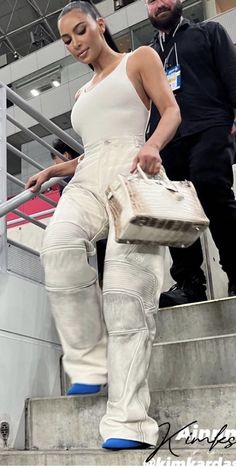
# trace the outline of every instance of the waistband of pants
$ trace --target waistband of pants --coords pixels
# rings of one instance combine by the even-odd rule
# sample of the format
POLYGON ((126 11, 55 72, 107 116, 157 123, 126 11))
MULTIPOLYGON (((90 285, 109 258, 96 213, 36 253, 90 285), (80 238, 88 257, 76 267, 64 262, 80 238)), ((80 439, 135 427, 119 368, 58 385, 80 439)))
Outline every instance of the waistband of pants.
POLYGON ((84 151, 85 155, 100 149, 104 147, 104 146, 113 145, 117 146, 121 145, 132 144, 138 148, 144 145, 145 141, 145 139, 144 135, 124 135, 120 136, 113 136, 106 139, 101 139, 86 145, 84 145, 84 151))

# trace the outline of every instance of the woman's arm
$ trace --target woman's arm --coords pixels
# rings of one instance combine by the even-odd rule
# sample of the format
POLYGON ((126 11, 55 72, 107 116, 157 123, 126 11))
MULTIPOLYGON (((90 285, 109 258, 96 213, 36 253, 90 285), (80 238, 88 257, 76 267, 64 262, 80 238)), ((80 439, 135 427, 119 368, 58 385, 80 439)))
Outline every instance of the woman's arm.
POLYGON ((39 190, 42 184, 48 180, 53 177, 58 177, 73 176, 75 172, 79 159, 83 159, 83 155, 72 160, 58 164, 55 164, 49 167, 29 178, 25 186, 26 189, 31 188, 32 192, 35 192, 39 190))
POLYGON ((131 173, 136 168, 138 161, 145 171, 151 174, 157 173, 160 168, 161 161, 159 153, 174 136, 181 121, 180 111, 177 103, 168 83, 161 61, 157 53, 149 47, 144 46, 135 51, 136 58, 136 62, 138 69, 139 79, 146 94, 156 106, 161 116, 160 120, 155 131, 145 144, 138 154, 131 169, 131 173))

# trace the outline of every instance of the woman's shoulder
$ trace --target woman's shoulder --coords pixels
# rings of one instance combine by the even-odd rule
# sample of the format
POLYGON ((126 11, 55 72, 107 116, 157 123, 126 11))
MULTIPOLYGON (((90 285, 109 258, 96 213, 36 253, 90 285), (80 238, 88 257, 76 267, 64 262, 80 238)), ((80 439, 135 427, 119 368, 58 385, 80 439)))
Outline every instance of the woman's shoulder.
POLYGON ((138 65, 143 67, 147 67, 151 65, 152 63, 156 62, 160 62, 160 58, 158 54, 152 47, 148 46, 141 46, 139 47, 133 51, 131 56, 133 61, 138 65))
POLYGON ((150 46, 146 46, 144 45, 139 47, 132 52, 132 55, 138 57, 153 57, 158 56, 157 52, 151 47, 150 46))

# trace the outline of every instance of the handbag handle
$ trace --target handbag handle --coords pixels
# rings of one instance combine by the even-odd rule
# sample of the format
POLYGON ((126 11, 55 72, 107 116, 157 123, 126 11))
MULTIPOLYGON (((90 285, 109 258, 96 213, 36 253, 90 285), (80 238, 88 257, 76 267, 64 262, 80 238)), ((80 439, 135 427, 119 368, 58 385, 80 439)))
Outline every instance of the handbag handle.
POLYGON ((137 170, 143 179, 149 183, 155 182, 160 183, 168 189, 177 192, 179 192, 179 190, 176 186, 173 181, 170 180, 166 174, 164 167, 162 165, 158 174, 155 176, 153 176, 157 178, 148 178, 147 174, 143 171, 139 163, 137 165, 137 170))

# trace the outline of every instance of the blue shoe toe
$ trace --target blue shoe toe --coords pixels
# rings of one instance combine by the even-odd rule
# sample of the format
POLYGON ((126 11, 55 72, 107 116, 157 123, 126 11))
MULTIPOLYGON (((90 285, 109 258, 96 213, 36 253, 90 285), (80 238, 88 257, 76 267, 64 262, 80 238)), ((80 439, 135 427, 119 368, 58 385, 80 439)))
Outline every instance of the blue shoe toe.
POLYGON ((107 440, 102 444, 102 448, 111 449, 111 450, 140 449, 146 449, 150 447, 150 444, 145 443, 137 441, 125 439, 115 438, 111 438, 107 440))
POLYGON ((75 383, 68 389, 67 394, 68 396, 73 395, 81 395, 94 394, 100 392, 102 386, 101 385, 89 384, 85 384, 75 383))

